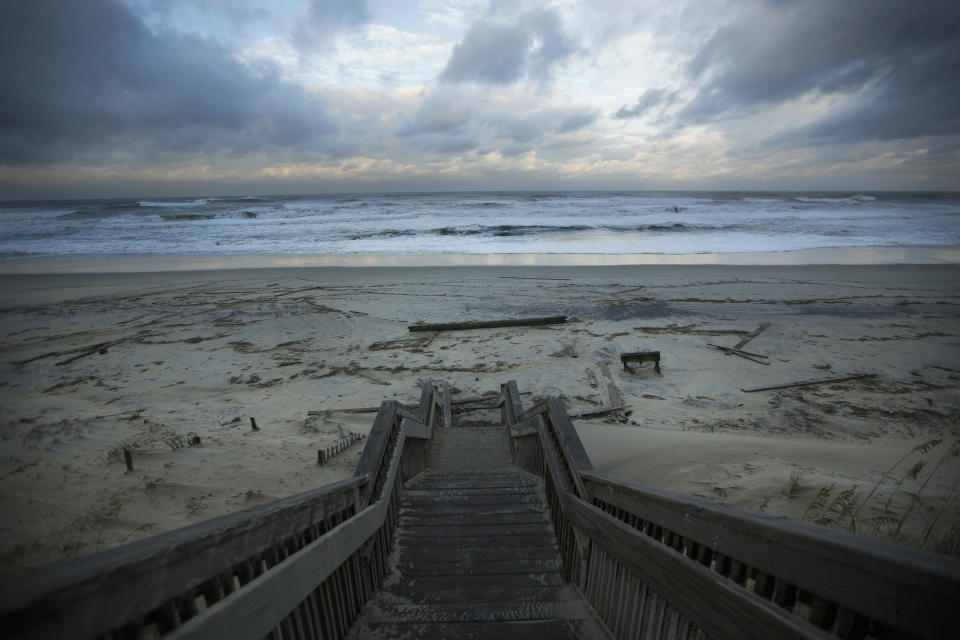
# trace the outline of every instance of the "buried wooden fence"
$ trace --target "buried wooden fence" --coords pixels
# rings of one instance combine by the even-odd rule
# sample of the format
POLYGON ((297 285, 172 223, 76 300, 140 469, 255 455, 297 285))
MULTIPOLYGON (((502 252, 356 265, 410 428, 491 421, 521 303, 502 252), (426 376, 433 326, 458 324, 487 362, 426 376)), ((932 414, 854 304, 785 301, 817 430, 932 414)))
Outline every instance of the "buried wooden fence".
POLYGON ((819 638, 955 637, 960 625, 960 560, 915 549, 630 482, 594 471, 562 403, 552 398, 523 411, 513 382, 502 386, 505 399, 503 414, 518 466, 542 478, 567 577, 582 593, 615 638, 648 638, 819 638))

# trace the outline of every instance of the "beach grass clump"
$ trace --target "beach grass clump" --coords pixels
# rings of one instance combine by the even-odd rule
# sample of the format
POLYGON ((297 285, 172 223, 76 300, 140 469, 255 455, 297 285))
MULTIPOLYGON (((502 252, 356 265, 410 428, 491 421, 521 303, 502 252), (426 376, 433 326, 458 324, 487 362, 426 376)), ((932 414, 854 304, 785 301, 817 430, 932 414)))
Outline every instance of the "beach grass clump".
POLYGON ((949 445, 939 457, 928 455, 942 447, 944 438, 933 438, 912 448, 887 469, 868 493, 863 497, 856 484, 837 493, 835 483, 820 488, 807 507, 801 519, 823 526, 829 526, 898 542, 919 548, 960 556, 960 517, 954 508, 960 485, 960 466, 954 462, 960 457, 960 438, 949 445), (924 498, 925 491, 935 478, 950 483, 950 487, 937 504, 924 498), (875 497, 888 482, 894 482, 882 506, 877 506, 875 497), (863 514, 868 505, 874 513, 868 516, 863 514))

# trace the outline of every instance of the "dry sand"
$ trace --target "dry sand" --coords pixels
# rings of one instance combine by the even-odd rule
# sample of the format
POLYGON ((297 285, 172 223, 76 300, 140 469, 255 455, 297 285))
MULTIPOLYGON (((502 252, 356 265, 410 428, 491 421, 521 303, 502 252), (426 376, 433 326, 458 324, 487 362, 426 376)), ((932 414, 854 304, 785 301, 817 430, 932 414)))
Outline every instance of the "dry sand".
MULTIPOLYGON (((370 428, 374 414, 340 413, 336 409, 377 406, 384 398, 416 403, 419 378, 446 379, 465 397, 490 391, 515 378, 527 403, 542 395, 560 396, 572 414, 609 404, 598 363, 606 362, 632 414, 575 421, 596 468, 632 480, 793 517, 802 517, 821 488, 833 485, 826 511, 810 510, 806 518, 835 518, 843 509, 842 491, 856 486, 861 500, 897 460, 929 439, 944 439, 927 453, 914 452, 884 481, 858 517, 857 528, 892 536, 901 515, 910 512, 900 536, 915 543, 935 518, 927 549, 960 539, 960 507, 953 499, 960 473, 960 460, 948 454, 960 434, 960 267, 954 265, 890 266, 643 266, 629 267, 295 268, 135 274, 5 275, 0 290, 0 514, 0 572, 8 576, 326 484, 351 474, 363 444, 356 444, 326 467, 316 466, 316 449, 370 428), (566 325, 428 333, 408 333, 408 324, 554 315, 571 316, 566 325), (746 394, 741 388, 862 372, 877 373, 875 379, 746 394), (770 357, 768 367, 719 352, 706 343, 731 345, 764 321, 772 325, 744 348, 770 357), (646 367, 634 375, 620 368, 620 352, 661 350, 663 377, 646 367), (120 343, 68 363, 86 347, 122 339, 120 343), (126 472, 121 450, 132 449, 135 471, 126 472), (917 461, 927 462, 914 479, 904 475, 917 461), (591 387, 585 369, 594 370, 601 386, 591 387), (194 433, 201 445, 186 444, 194 433)), ((841 525, 851 527, 849 508, 841 525)))

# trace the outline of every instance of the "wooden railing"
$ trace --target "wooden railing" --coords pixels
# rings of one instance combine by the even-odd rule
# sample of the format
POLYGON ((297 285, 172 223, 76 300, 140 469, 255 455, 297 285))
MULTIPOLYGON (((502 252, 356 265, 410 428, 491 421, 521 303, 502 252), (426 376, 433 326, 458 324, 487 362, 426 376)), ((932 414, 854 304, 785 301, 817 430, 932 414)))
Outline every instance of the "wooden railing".
MULTIPOLYGON (((396 525, 400 490, 404 482, 424 469, 433 411, 424 418, 391 401, 382 404, 353 478, 241 512, 228 515, 54 567, 0 585, 0 638, 266 638, 342 638, 359 616, 368 599, 379 588, 388 569, 387 559, 396 525)), ((421 406, 433 406, 434 386, 425 383, 421 406)))
POLYGON ((502 386, 505 397, 504 423, 510 431, 515 459, 520 467, 542 478, 568 580, 576 586, 616 638, 773 637, 814 638, 954 637, 960 627, 960 560, 877 540, 637 484, 594 471, 562 403, 551 398, 523 412, 514 383, 502 386))

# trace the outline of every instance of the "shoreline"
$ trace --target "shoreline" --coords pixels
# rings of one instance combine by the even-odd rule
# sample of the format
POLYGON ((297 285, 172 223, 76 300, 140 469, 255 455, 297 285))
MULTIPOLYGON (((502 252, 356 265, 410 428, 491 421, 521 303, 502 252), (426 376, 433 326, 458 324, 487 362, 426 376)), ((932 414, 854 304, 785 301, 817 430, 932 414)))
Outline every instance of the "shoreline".
POLYGON ((11 258, 0 262, 0 274, 117 273, 136 273, 178 271, 209 271, 276 268, 329 267, 361 268, 378 267, 455 267, 459 266, 542 267, 575 267, 661 265, 787 266, 828 265, 960 264, 960 245, 918 247, 838 247, 771 252, 743 252, 688 254, 353 254, 315 255, 247 254, 234 255, 172 254, 92 256, 55 256, 11 258))

